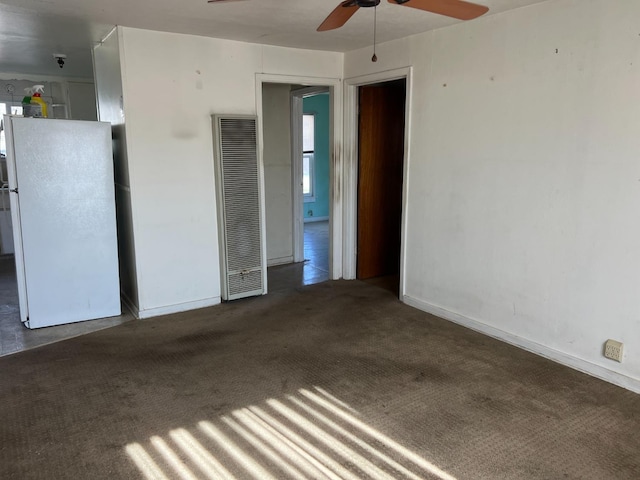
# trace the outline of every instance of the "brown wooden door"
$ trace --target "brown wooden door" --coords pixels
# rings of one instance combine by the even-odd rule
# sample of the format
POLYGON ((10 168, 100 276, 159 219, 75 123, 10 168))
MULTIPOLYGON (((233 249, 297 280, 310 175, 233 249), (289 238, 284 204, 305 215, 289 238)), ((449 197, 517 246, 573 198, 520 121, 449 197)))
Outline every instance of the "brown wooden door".
POLYGON ((401 234, 403 171, 405 127, 405 79, 379 85, 359 87, 359 139, 357 277, 363 279, 395 274, 399 273, 401 234))

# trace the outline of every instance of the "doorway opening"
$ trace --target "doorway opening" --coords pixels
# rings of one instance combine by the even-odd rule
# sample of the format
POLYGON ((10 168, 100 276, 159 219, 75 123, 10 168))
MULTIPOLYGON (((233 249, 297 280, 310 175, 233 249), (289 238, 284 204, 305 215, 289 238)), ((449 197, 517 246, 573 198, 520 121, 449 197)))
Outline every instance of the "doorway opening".
MULTIPOLYGON (((329 162, 330 140, 330 97, 328 88, 313 88, 293 92, 294 98, 302 96, 302 194, 303 210, 304 280, 305 284, 318 283, 329 279, 329 235, 330 195, 330 166, 329 162)), ((293 147, 299 158, 299 149, 294 138, 293 147)), ((294 115, 299 115, 299 111, 294 111, 294 115)))
POLYGON ((398 296, 400 292, 400 263, 401 259, 405 138, 406 78, 367 85, 358 87, 358 113, 357 218, 357 245, 356 278, 375 284, 392 292, 398 296))
POLYGON ((308 87, 298 84, 262 83, 262 91, 264 191, 265 195, 266 242, 269 291, 283 290, 330 280, 330 262, 331 174, 330 169, 331 129, 331 93, 329 87, 308 87))

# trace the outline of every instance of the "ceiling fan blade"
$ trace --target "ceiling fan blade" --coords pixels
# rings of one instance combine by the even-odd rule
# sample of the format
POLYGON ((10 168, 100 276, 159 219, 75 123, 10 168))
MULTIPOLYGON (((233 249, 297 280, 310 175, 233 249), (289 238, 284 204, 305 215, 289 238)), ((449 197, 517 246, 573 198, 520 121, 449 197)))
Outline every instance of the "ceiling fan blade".
POLYGON ((460 0, 387 0, 391 3, 414 8, 462 20, 470 20, 478 17, 486 13, 490 9, 485 6, 460 0))
POLYGON ((347 0, 347 1, 340 3, 322 23, 316 30, 320 32, 335 29, 343 26, 355 13, 360 7, 352 0, 347 0))

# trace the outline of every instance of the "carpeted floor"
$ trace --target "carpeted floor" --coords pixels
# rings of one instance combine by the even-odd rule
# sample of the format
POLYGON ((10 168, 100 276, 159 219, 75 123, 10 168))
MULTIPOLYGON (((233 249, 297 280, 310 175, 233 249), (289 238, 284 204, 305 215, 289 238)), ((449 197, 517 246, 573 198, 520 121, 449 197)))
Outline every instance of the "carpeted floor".
POLYGON ((231 303, 205 310, 122 325, 0 359, 0 479, 236 478, 241 479, 331 478, 538 479, 640 479, 640 396, 405 306, 386 291, 364 283, 338 281, 231 303))

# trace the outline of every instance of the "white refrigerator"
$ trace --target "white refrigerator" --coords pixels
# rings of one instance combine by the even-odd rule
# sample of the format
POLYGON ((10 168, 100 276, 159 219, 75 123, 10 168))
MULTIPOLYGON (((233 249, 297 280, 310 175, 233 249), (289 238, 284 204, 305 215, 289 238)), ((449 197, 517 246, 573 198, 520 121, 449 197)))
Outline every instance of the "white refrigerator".
POLYGON ((21 320, 30 329, 121 315, 111 129, 109 123, 4 116, 4 124, 7 148, 7 167, 21 320))

